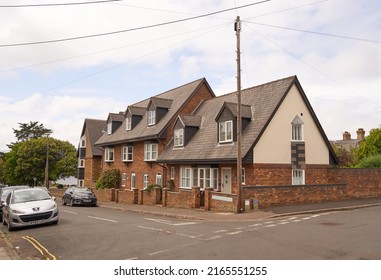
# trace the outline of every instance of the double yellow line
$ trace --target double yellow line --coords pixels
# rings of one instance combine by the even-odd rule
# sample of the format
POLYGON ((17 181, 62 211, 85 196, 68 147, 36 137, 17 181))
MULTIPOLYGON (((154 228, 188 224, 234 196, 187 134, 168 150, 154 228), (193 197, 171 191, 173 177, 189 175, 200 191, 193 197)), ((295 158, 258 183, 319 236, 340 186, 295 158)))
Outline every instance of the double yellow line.
POLYGON ((30 243, 31 243, 32 246, 37 249, 46 260, 56 260, 56 257, 52 254, 40 243, 35 239, 29 236, 23 236, 22 238, 30 243))

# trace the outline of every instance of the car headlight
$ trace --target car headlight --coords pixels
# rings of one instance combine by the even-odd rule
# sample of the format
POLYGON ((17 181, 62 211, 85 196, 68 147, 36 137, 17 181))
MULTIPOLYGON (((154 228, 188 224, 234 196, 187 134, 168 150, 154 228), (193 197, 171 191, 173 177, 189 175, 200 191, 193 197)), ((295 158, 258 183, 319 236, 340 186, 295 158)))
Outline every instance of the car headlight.
POLYGON ((9 208, 11 209, 9 209, 11 213, 16 214, 25 214, 26 212, 21 210, 15 209, 9 208))
POLYGON ((47 210, 52 210, 56 208, 57 206, 57 204, 56 203, 52 204, 50 207, 49 206, 47 210))

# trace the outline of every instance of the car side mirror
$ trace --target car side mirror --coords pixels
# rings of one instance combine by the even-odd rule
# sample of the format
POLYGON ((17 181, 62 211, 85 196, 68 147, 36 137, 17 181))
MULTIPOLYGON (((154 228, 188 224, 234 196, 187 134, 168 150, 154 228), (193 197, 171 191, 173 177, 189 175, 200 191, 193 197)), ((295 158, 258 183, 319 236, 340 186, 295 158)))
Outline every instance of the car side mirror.
POLYGON ((56 201, 56 197, 54 196, 52 196, 53 201, 56 201))

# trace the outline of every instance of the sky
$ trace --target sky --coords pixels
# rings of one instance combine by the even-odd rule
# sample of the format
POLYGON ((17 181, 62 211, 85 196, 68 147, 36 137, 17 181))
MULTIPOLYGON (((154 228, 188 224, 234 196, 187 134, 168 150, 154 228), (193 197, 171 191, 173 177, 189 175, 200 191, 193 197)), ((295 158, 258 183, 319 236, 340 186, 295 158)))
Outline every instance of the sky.
POLYGON ((37 121, 53 131, 52 137, 69 142, 77 147, 85 118, 106 119, 109 113, 125 111, 128 105, 201 78, 205 77, 217 96, 236 91, 236 35, 234 29, 235 18, 239 15, 242 22, 241 43, 242 89, 294 75, 298 78, 329 140, 340 140, 344 131, 349 131, 355 138, 357 128, 364 128, 367 136, 371 129, 381 127, 381 3, 377 0, 279 0, 265 1, 237 0, 193 1, 173 0, 131 0, 109 1, 71 0, 1 0, 0 7, 0 151, 8 151, 7 144, 16 141, 12 128, 19 129, 19 123, 37 121))

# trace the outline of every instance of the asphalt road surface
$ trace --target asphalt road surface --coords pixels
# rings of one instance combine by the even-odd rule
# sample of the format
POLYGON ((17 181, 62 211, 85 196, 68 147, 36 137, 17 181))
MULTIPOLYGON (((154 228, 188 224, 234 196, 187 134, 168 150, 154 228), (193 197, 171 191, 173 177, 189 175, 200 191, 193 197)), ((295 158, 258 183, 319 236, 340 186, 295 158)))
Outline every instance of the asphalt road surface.
POLYGON ((70 207, 60 206, 60 224, 27 228, 8 233, 6 228, 0 225, 1 229, 13 243, 22 259, 33 259, 38 258, 70 260, 117 260, 136 259, 143 260, 154 259, 165 260, 172 259, 179 260, 198 259, 202 260, 257 259, 269 260, 330 259, 381 259, 381 206, 347 211, 300 215, 256 221, 196 221, 182 220, 166 217, 132 213, 97 207, 70 207))

